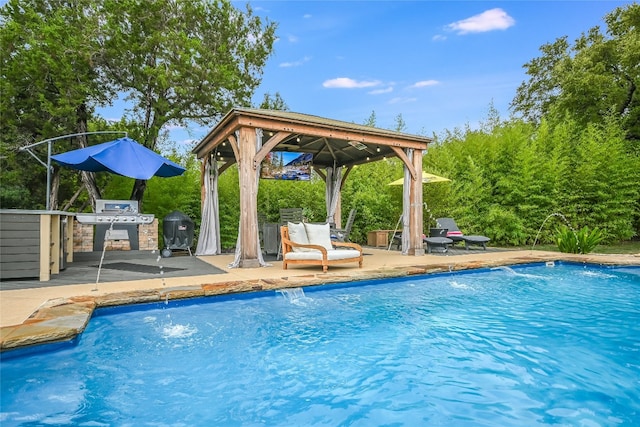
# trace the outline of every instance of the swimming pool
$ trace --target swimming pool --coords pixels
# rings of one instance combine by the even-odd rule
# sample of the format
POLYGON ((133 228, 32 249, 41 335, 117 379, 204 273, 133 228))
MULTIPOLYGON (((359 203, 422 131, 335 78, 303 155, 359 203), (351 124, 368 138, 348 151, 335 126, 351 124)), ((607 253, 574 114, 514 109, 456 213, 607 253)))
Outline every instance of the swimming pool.
POLYGON ((640 267, 610 268, 557 263, 554 267, 539 265, 308 288, 304 290, 250 294, 97 310, 85 332, 73 345, 44 346, 37 351, 5 352, 1 365, 0 420, 3 426, 32 425, 142 426, 147 425, 207 426, 310 425, 339 426, 437 425, 470 426, 599 425, 632 426, 640 419, 640 267))

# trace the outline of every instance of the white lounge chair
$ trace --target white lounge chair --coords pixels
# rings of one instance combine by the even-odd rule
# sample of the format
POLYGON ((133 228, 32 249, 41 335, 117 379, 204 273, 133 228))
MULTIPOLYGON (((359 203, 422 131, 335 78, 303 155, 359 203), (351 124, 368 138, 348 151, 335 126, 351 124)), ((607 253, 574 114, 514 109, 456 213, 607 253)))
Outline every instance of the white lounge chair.
POLYGON ((281 235, 283 262, 283 269, 287 269, 289 264, 301 264, 322 265, 323 272, 327 272, 329 266, 342 263, 357 262, 361 269, 363 264, 363 253, 360 245, 348 242, 336 242, 331 240, 329 223, 323 224, 293 223, 289 222, 286 226, 281 226, 281 235))

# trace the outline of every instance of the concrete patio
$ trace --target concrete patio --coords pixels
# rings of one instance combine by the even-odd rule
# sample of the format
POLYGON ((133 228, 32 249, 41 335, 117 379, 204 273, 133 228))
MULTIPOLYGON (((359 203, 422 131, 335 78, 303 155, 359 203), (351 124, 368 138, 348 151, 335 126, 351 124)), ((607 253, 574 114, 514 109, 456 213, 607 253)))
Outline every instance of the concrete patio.
POLYGON ((501 250, 493 248, 466 251, 462 249, 451 250, 446 254, 435 253, 422 256, 404 256, 400 252, 366 247, 363 269, 351 264, 330 267, 327 274, 316 266, 301 266, 283 270, 281 261, 271 261, 268 267, 231 269, 227 267, 233 260, 234 254, 196 257, 180 256, 157 260, 157 254, 149 253, 109 254, 105 263, 138 264, 145 268, 103 268, 100 280, 96 285, 96 259, 71 264, 59 276, 48 282, 24 281, 0 282, 0 349, 4 350, 36 344, 70 339, 82 332, 90 319, 94 309, 99 307, 236 293, 321 285, 330 283, 464 270, 469 269, 561 260, 612 265, 640 265, 640 255, 573 255, 554 252, 501 250))

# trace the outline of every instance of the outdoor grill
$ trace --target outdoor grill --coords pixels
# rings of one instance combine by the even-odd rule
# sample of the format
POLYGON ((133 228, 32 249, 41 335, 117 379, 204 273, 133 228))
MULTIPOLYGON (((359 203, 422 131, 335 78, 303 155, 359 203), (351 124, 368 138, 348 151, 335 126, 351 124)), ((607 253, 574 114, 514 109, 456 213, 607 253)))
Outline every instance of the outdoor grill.
POLYGON ((190 217, 179 211, 173 211, 163 218, 163 230, 164 248, 162 251, 162 257, 170 257, 172 253, 172 249, 187 250, 191 256, 191 249, 194 239, 194 224, 190 217))
POLYGON ((86 224, 140 224, 149 224, 153 222, 154 218, 154 214, 140 214, 138 211, 138 201, 134 200, 99 200, 96 200, 96 213, 79 213, 75 215, 79 223, 86 224))
POLYGON ((109 229, 112 236, 116 235, 120 239, 129 240, 131 250, 139 250, 138 229, 138 225, 143 224, 151 224, 154 220, 154 214, 139 214, 138 201, 134 200, 102 200, 100 199, 96 201, 96 213, 80 213, 76 214, 76 219, 79 223, 95 225, 93 248, 94 251, 103 251, 105 236, 109 229))

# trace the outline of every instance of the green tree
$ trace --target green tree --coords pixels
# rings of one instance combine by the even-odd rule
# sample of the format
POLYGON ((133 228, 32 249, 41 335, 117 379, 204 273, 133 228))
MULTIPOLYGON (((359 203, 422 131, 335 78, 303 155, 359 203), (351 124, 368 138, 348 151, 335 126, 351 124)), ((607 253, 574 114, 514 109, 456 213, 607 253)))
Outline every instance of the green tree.
POLYGON ((393 229, 402 213, 402 187, 387 185, 392 181, 402 176, 403 169, 399 159, 389 159, 356 166, 349 174, 342 191, 342 211, 345 216, 352 209, 357 209, 357 213, 352 230, 350 234, 350 239, 357 242, 366 242, 366 233, 371 230, 378 229, 393 229))
MULTIPOLYGON (((136 118, 143 123, 144 133, 140 142, 151 149, 155 149, 160 130, 166 125, 183 125, 190 121, 209 126, 235 105, 248 106, 254 91, 261 81, 262 70, 272 52, 276 25, 254 16, 249 4, 244 14, 228 1, 160 0, 151 2, 142 0, 105 0, 102 9, 104 35, 101 41, 105 54, 104 73, 133 103, 133 112, 136 118)), ((147 182, 136 179, 131 197, 141 201, 147 182)))
POLYGON ((269 93, 265 93, 263 100, 259 106, 259 108, 263 109, 267 109, 285 111, 289 111, 289 107, 281 96, 279 92, 276 92, 273 96, 269 93))
POLYGON ((376 127, 376 115, 375 111, 372 111, 369 117, 365 120, 363 124, 366 126, 376 127))
MULTIPOLYGON (((563 213, 574 227, 598 227, 606 241, 630 239, 635 233, 633 226, 640 214, 637 202, 640 191, 638 186, 640 166, 639 158, 628 154, 623 129, 617 120, 610 118, 605 123, 584 125, 569 116, 555 124, 543 119, 538 126, 515 119, 501 121, 494 117, 479 130, 458 130, 448 133, 431 146, 424 160, 425 169, 450 178, 452 182, 437 187, 434 199, 428 192, 434 185, 426 186, 425 197, 429 204, 430 217, 455 217, 460 227, 467 233, 479 233, 487 235, 496 243, 518 245, 532 243, 538 230, 548 216, 554 213, 563 213)), ((554 241, 553 228, 547 227, 540 237, 540 241, 550 242, 554 241)))
MULTIPOLYGON (((37 201, 32 201, 38 207, 44 198, 46 169, 25 154, 16 154, 17 148, 37 141, 61 135, 86 132, 91 111, 96 104, 103 103, 110 93, 101 81, 96 62, 99 55, 96 42, 99 20, 92 0, 72 0, 67 2, 26 0, 11 0, 0 9, 0 63, 2 78, 0 82, 0 114, 2 118, 0 130, 3 155, 11 157, 2 169, 3 181, 8 184, 9 193, 26 188, 32 189, 37 201), (25 169, 34 172, 25 174, 25 169)), ((97 197, 97 187, 92 173, 82 173, 82 179, 90 193, 97 197)), ((86 136, 76 137, 77 146, 87 146, 86 136)), ((52 209, 57 207, 57 190, 53 189, 52 209)), ((37 150, 41 158, 46 158, 46 145, 37 150)), ((15 204, 5 198, 2 202, 15 204)))
POLYGON ((635 142, 632 147, 638 151, 637 142, 640 138, 640 70, 638 66, 640 62, 640 4, 634 3, 617 8, 605 16, 606 33, 602 33, 599 27, 595 27, 582 34, 572 46, 566 36, 540 47, 542 55, 523 65, 530 79, 520 85, 510 107, 527 119, 538 122, 544 117, 548 120, 560 121, 569 115, 579 123, 603 123, 611 113, 620 118, 628 138, 635 142))
MULTIPOLYGON (((18 201, 26 188, 42 188, 46 172, 26 154, 16 155, 16 147, 55 136, 83 132, 89 130, 95 106, 112 103, 122 92, 134 105, 127 119, 139 122, 143 131, 135 138, 151 149, 157 149, 158 137, 167 125, 183 125, 188 122, 210 125, 234 105, 249 105, 252 94, 260 82, 262 70, 272 51, 276 25, 254 16, 249 6, 244 13, 226 0, 160 0, 151 2, 140 0, 73 0, 62 2, 55 0, 10 0, 0 11, 2 21, 0 62, 2 75, 0 104, 3 163, 2 177, 8 188, 0 194, 3 203, 18 201), (20 181, 25 166, 34 171, 20 181), (39 183, 32 186, 31 179, 39 183)), ((98 187, 90 174, 83 174, 83 178, 94 199, 99 196, 98 187)), ((141 201, 146 185, 145 181, 135 181, 131 197, 141 201)), ((86 137, 75 142, 81 146, 87 145, 86 137)))
POLYGON ((398 132, 405 132, 407 128, 406 122, 404 120, 402 116, 402 114, 398 114, 395 118, 395 123, 394 130, 398 132))

